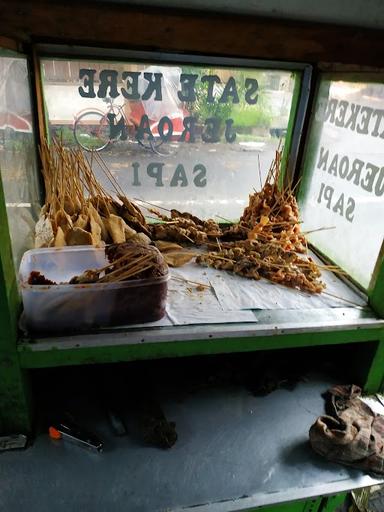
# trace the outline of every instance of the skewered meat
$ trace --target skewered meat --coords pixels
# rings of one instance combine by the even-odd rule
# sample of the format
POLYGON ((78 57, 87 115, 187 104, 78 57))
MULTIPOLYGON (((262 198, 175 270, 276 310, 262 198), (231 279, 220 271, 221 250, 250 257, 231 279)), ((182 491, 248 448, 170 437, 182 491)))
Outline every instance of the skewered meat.
MULTIPOLYGON (((197 245, 203 245, 207 243, 210 237, 215 238, 219 237, 222 233, 217 223, 211 219, 203 222, 198 219, 201 224, 196 224, 192 218, 184 217, 173 217, 173 220, 162 215, 161 216, 162 220, 167 219, 165 223, 159 224, 153 224, 150 226, 151 236, 153 240, 167 240, 175 242, 184 242, 188 241, 197 245)), ((170 210, 173 212, 177 212, 177 210, 170 210)), ((198 218, 191 215, 194 219, 198 218)))
POLYGON ((66 242, 65 235, 61 227, 59 226, 57 229, 56 236, 54 242, 54 246, 57 247, 61 247, 66 246, 66 242))
POLYGON ((73 246, 78 245, 92 245, 93 240, 92 236, 89 232, 84 230, 80 228, 74 227, 73 229, 69 231, 66 237, 67 245, 73 246))
POLYGON ((155 246, 161 251, 159 252, 165 253, 171 251, 176 251, 184 249, 181 245, 174 243, 160 240, 155 242, 155 246))
POLYGON ((135 232, 150 234, 144 217, 139 208, 125 196, 119 185, 104 163, 99 155, 94 155, 96 160, 115 189, 117 199, 112 198, 102 187, 96 178, 87 160, 81 150, 66 149, 60 142, 53 139, 51 147, 44 140, 40 149, 43 167, 46 197, 35 232, 35 246, 39 247, 86 244, 99 246, 103 243, 122 242, 126 240, 122 227, 128 224, 135 232), (88 232, 88 238, 83 232, 88 232))
POLYGON ((170 267, 179 267, 184 265, 192 260, 195 256, 195 254, 193 253, 188 252, 184 251, 181 251, 177 252, 168 252, 164 254, 164 258, 167 263, 170 267))
POLYGON ((302 257, 291 251, 285 251, 279 245, 269 244, 248 240, 243 242, 223 243, 220 250, 201 255, 196 258, 196 262, 202 265, 224 270, 229 270, 237 274, 254 279, 266 278, 270 280, 284 285, 313 293, 319 293, 326 287, 319 279, 321 274, 315 262, 310 258, 302 257))
POLYGON ((99 272, 96 270, 87 270, 82 273, 82 274, 78 276, 74 276, 69 282, 69 284, 87 284, 94 283, 98 282, 99 278, 99 272))
POLYGON ((111 238, 114 243, 122 243, 126 241, 125 232, 125 224, 124 220, 120 217, 111 213, 105 220, 105 224, 107 228, 109 234, 111 238))

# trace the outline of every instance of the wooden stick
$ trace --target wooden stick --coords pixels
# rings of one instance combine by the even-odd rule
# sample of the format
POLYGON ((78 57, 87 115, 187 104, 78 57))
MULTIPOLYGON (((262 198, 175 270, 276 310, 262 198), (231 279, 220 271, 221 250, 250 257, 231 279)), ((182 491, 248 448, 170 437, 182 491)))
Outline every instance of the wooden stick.
POLYGON ((187 282, 198 285, 199 286, 205 287, 207 288, 211 288, 211 286, 209 283, 208 285, 203 283, 198 282, 184 278, 177 276, 171 275, 171 278, 177 280, 184 281, 182 282, 187 282))
POLYGON ((153 263, 143 268, 137 268, 137 269, 125 274, 117 276, 113 281, 109 281, 112 282, 116 282, 123 281, 147 270, 153 267, 154 265, 153 263))
POLYGON ((218 255, 208 254, 208 258, 220 259, 221 260, 228 261, 234 263, 238 262, 237 261, 232 259, 226 258, 218 255))
POLYGON ((125 197, 125 193, 124 191, 116 179, 111 172, 106 164, 102 158, 100 154, 96 153, 95 155, 95 159, 99 164, 102 170, 112 185, 112 186, 118 195, 119 194, 125 197))
POLYGON ((148 219, 156 220, 157 221, 161 221, 161 224, 177 224, 181 221, 178 220, 172 221, 166 221, 160 218, 155 217, 147 216, 148 219))
MULTIPOLYGON (((134 267, 140 259, 140 262, 142 257, 140 258, 128 261, 125 265, 123 265, 120 267, 115 269, 111 272, 109 274, 105 274, 104 276, 99 279, 102 280, 108 280, 110 277, 115 275, 130 267, 134 267)), ((145 255, 146 259, 149 255, 145 255)))
POLYGON ((322 231, 326 230, 335 229, 336 229, 336 226, 330 226, 332 227, 327 227, 319 228, 312 230, 299 233, 302 235, 306 235, 310 233, 322 231))
POLYGON ((261 190, 263 187, 263 185, 261 175, 261 168, 260 159, 260 155, 259 153, 257 154, 258 160, 258 170, 260 185, 261 190))
POLYGON ((364 305, 358 304, 354 302, 344 298, 335 294, 333 294, 329 292, 323 291, 322 293, 346 302, 358 307, 364 307, 364 305))
POLYGON ((183 233, 178 233, 180 234, 186 238, 187 239, 194 244, 195 244, 195 241, 183 233))
POLYGON ((233 224, 233 221, 232 221, 221 216, 216 214, 215 217, 219 218, 231 224, 233 224))
POLYGON ((120 273, 124 270, 126 270, 129 268, 133 268, 137 266, 139 264, 141 264, 148 260, 152 258, 153 254, 147 254, 138 258, 115 270, 104 276, 99 280, 100 282, 109 281, 111 276, 115 276, 116 274, 120 273))
POLYGON ((169 212, 171 212, 171 210, 165 208, 154 204, 144 200, 137 198, 132 198, 136 201, 138 201, 160 209, 169 212))
POLYGON ((123 256, 103 267, 99 269, 97 269, 97 272, 100 273, 104 271, 112 266, 117 264, 124 260, 132 256, 132 254, 136 252, 136 249, 133 248, 126 251, 123 256))

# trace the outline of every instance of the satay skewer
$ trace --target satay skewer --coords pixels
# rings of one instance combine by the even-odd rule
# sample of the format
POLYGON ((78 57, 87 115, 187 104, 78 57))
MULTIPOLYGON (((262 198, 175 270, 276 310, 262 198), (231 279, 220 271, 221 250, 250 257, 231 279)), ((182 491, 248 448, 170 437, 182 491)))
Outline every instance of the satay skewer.
POLYGON ((198 282, 181 277, 172 275, 171 278, 177 280, 194 284, 200 286, 208 288, 211 288, 211 286, 210 284, 206 284, 199 282, 198 282))
POLYGON ((115 276, 122 272, 123 270, 127 270, 131 268, 136 268, 139 264, 141 265, 145 262, 149 261, 152 257, 154 255, 150 254, 149 255, 145 255, 132 261, 132 260, 126 264, 126 265, 116 269, 109 273, 104 275, 103 277, 99 279, 99 282, 111 281, 111 277, 115 276))
POLYGON ((324 227, 311 230, 304 232, 299 233, 302 235, 306 235, 311 233, 323 231, 327 230, 336 229, 336 226, 333 226, 329 227, 324 227))
POLYGON ((143 202, 141 203, 147 204, 153 207, 158 208, 160 209, 168 212, 171 213, 171 210, 168 209, 160 206, 138 198, 132 198, 136 201, 143 202))

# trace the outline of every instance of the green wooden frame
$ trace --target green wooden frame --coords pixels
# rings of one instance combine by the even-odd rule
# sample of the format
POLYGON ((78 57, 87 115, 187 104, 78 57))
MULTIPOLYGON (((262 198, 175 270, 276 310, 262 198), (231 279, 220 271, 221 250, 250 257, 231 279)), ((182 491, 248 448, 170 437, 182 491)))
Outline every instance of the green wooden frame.
POLYGON ((384 239, 380 251, 368 290, 368 294, 372 308, 384 319, 384 239))
POLYGON ((12 251, 4 196, 1 177, 0 178, 0 432, 7 434, 17 432, 29 433, 32 429, 29 388, 27 384, 27 375, 20 365, 17 352, 18 324, 18 319, 20 308, 20 303, 12 255, 12 251))
MULTIPOLYGON (((1 310, 8 320, 4 319, 4 325, 10 325, 6 335, 8 343, 1 343, 6 353, 11 347, 14 352, 14 363, 21 375, 17 378, 20 380, 19 389, 22 396, 25 391, 21 386, 24 378, 23 369, 112 362, 170 357, 250 351, 313 346, 330 344, 331 345, 356 342, 373 341, 378 342, 378 349, 369 371, 365 391, 376 391, 381 388, 383 377, 384 352, 383 348, 384 336, 383 331, 369 329, 328 331, 294 334, 281 334, 277 336, 257 336, 240 338, 195 340, 191 342, 179 341, 171 342, 115 345, 108 343, 107 334, 100 333, 100 342, 97 346, 89 347, 82 346, 68 349, 57 347, 46 349, 33 350, 28 342, 20 344, 16 348, 17 334, 17 314, 19 307, 16 285, 15 273, 11 258, 11 249, 4 200, 1 196, 0 220, 3 227, 2 242, 0 250, 3 272, 8 280, 4 285, 3 303, 7 305, 1 310)), ((292 138, 292 128, 296 117, 301 81, 297 80, 294 91, 287 141, 284 153, 285 165, 292 138)), ((384 316, 380 307, 383 290, 381 286, 374 286, 372 294, 377 311, 384 316)), ((382 281, 380 277, 384 272, 384 260, 377 270, 378 284, 382 281)), ((13 412, 8 415, 11 423, 13 412)))
POLYGON ((383 378, 384 358, 384 329, 361 329, 291 334, 285 334, 266 336, 256 336, 236 338, 207 339, 187 341, 175 341, 156 343, 121 344, 117 345, 108 342, 108 334, 100 334, 100 343, 96 346, 87 347, 85 343, 78 347, 66 348, 61 348, 59 340, 53 348, 44 349, 44 341, 31 344, 27 342, 18 346, 20 364, 23 368, 40 368, 73 365, 120 362, 126 361, 199 355, 207 355, 236 352, 246 352, 262 350, 271 350, 345 344, 367 342, 374 342, 378 343, 376 353, 367 372, 366 392, 374 392, 381 388, 383 378), (36 343, 40 344, 38 350, 33 350, 36 343))
MULTIPOLYGON (((255 336, 251 337, 196 340, 191 342, 179 341, 163 343, 146 343, 134 345, 112 345, 108 343, 107 334, 100 334, 100 340, 104 336, 105 342, 101 342, 99 346, 88 347, 56 348, 33 350, 30 343, 25 342, 18 344, 18 316, 20 308, 20 300, 17 289, 16 275, 12 258, 12 251, 4 196, 0 176, 0 376, 0 433, 31 432, 32 422, 28 376, 28 369, 73 365, 102 363, 170 357, 181 357, 202 354, 212 354, 315 346, 365 342, 377 342, 377 349, 367 373, 365 392, 374 392, 382 389, 384 372, 384 328, 376 329, 340 330, 293 334, 281 334, 277 336, 255 336)), ((321 497, 306 501, 289 503, 262 508, 263 512, 334 512, 337 506, 344 503, 345 493, 332 497, 325 498, 321 497)), ((380 316, 384 318, 384 247, 377 263, 369 292, 370 301, 373 308, 380 316)), ((294 95, 283 163, 286 164, 292 137, 292 129, 297 110, 297 104, 300 89, 298 81, 295 85, 294 95)), ((43 345, 44 342, 34 341, 43 345)))

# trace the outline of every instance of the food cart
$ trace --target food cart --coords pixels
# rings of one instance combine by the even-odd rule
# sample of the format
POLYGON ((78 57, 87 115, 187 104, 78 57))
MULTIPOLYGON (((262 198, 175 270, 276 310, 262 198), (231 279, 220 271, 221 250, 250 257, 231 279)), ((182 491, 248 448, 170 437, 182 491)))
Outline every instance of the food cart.
MULTIPOLYGON (((384 353, 384 256, 383 252, 384 168, 381 163, 384 126, 380 30, 191 11, 133 7, 126 4, 42 2, 31 4, 17 0, 11 7, 3 6, 0 26, 2 109, 1 115, 0 272, 1 334, 0 428, 3 434, 33 432, 36 405, 29 379, 38 372, 134 361, 164 360, 195 361, 199 373, 203 359, 221 355, 262 354, 269 367, 280 366, 284 359, 302 361, 302 367, 318 359, 336 361, 343 376, 346 368, 368 394, 382 390, 384 353), (79 145, 95 158, 100 170, 104 161, 128 197, 167 210, 181 207, 203 218, 218 216, 226 223, 240 217, 252 191, 261 189, 270 161, 284 138, 281 181, 296 196, 313 255, 341 268, 337 277, 330 276, 322 299, 259 281, 249 288, 240 280, 228 279, 205 267, 191 274, 174 273, 186 282, 213 286, 216 303, 207 293, 173 281, 166 318, 159 323, 102 328, 81 332, 37 334, 22 328, 17 271, 23 252, 33 247, 34 229, 45 199, 38 153, 46 138, 60 138, 65 145, 79 145), (143 102, 143 137, 140 145, 124 129, 133 123, 138 100, 143 102), (114 127, 106 134, 98 131, 107 118, 114 127), (182 89, 171 90, 175 69, 182 89), (192 129, 186 120, 194 114, 197 120, 192 129), (256 110, 258 117, 249 123, 245 122, 256 110), (145 100, 157 97, 158 102, 145 105, 145 100)), ((45 499, 31 480, 23 483, 26 498, 20 499, 20 490, 4 494, 4 503, 27 506, 32 496, 47 511, 61 480, 56 465, 62 465, 71 494, 65 507, 113 510, 188 510, 218 512, 250 510, 306 512, 334 511, 342 504, 348 491, 381 483, 380 479, 319 460, 305 444, 309 427, 322 411, 322 394, 337 378, 316 374, 290 392, 279 390, 267 396, 255 398, 242 390, 214 389, 170 401, 168 407, 181 429, 178 447, 168 452, 153 451, 113 440, 92 474, 78 483, 86 467, 81 452, 54 453, 47 436, 38 436, 30 451, 36 457, 16 460, 13 453, 3 454, 5 470, 24 465, 29 474, 38 474, 44 452, 44 471, 52 474, 45 499)))

